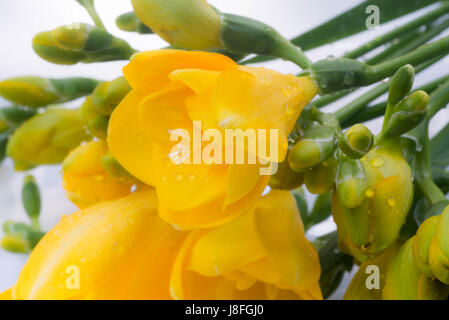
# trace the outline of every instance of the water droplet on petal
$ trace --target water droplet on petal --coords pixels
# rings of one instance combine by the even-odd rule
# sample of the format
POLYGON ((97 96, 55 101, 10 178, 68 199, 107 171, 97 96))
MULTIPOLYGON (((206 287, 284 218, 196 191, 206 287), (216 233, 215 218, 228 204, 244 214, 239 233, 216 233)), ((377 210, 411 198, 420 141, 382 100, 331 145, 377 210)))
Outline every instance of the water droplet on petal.
POLYGON ((374 168, 378 168, 383 166, 384 164, 384 160, 380 157, 376 157, 371 160, 371 163, 374 168))

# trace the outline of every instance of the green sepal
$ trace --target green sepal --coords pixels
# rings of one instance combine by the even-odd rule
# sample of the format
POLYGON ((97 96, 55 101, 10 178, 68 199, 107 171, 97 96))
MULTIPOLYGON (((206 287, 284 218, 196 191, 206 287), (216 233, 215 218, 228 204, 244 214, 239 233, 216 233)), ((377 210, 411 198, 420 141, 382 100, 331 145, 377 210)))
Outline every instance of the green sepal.
POLYGON ((41 209, 41 198, 38 185, 37 184, 34 177, 30 175, 27 175, 24 180, 22 190, 22 202, 25 210, 32 223, 32 226, 36 228, 36 229, 40 229, 39 224, 39 217, 41 209))
POLYGON ((154 32, 139 19, 134 12, 127 12, 117 17, 115 22, 116 22, 117 27, 123 31, 134 32, 136 32, 140 34, 153 34, 154 32))

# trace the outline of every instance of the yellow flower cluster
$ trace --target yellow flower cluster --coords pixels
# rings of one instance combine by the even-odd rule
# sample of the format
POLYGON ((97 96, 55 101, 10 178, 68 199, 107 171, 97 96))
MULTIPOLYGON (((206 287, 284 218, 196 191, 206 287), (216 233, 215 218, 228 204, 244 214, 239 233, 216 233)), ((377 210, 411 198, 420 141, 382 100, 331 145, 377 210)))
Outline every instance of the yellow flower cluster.
POLYGON ((310 78, 285 75, 262 68, 241 67, 224 55, 204 52, 169 50, 138 53, 124 69, 124 76, 133 89, 114 110, 110 118, 107 141, 92 141, 73 150, 63 163, 64 186, 70 199, 83 210, 67 216, 40 241, 23 269, 15 286, 2 294, 1 298, 26 299, 322 299, 319 283, 320 267, 317 252, 306 237, 295 199, 288 191, 273 190, 263 195, 268 183, 269 176, 260 175, 261 164, 203 163, 173 163, 170 152, 175 142, 170 140, 170 133, 180 128, 192 132, 195 122, 201 121, 204 129, 255 129, 278 130, 278 151, 275 156, 280 163, 285 159, 288 147, 287 137, 304 107, 318 91, 310 78))

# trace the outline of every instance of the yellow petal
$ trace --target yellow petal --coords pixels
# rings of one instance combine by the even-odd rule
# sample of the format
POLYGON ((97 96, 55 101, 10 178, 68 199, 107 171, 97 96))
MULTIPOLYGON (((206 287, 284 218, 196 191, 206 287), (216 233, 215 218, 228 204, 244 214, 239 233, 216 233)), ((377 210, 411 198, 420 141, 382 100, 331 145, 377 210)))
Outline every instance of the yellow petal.
POLYGON ((174 71, 180 69, 185 69, 189 68, 216 71, 220 71, 232 68, 236 68, 237 64, 231 59, 221 54, 197 51, 184 51, 180 50, 164 49, 144 52, 136 54, 132 59, 128 65, 124 67, 123 72, 128 83, 134 88, 144 82, 148 84, 148 90, 153 92, 161 88, 165 85, 169 83, 169 75, 174 71))
POLYGON ((234 165, 229 165, 227 173, 226 181, 227 191, 227 196, 225 201, 224 206, 226 206, 237 201, 241 199, 249 193, 260 181, 264 177, 260 175, 260 166, 255 164, 232 164, 234 165))
POLYGON ((220 198, 191 209, 182 211, 168 208, 161 203, 158 209, 161 218, 183 229, 194 228, 208 228, 223 224, 236 218, 242 215, 252 208, 257 199, 260 197, 268 182, 270 176, 267 176, 262 178, 254 188, 244 197, 238 201, 229 205, 225 209, 223 206, 226 196, 225 192, 220 198))
POLYGON ((109 124, 108 135, 108 145, 111 152, 120 164, 131 174, 143 182, 150 185, 155 186, 157 179, 154 171, 155 167, 152 164, 152 142, 141 129, 139 125, 138 112, 138 107, 141 101, 149 94, 145 87, 141 87, 133 90, 122 101, 112 114, 109 124))
POLYGON ((262 68, 241 67, 237 70, 230 70, 222 72, 218 79, 212 99, 212 108, 217 122, 221 128, 259 129, 279 129, 279 141, 269 141, 279 144, 278 162, 282 162, 287 150, 287 136, 292 129, 300 113, 305 106, 316 94, 317 90, 311 79, 307 78, 298 78, 291 75, 285 75, 262 68))
MULTIPOLYGON (((314 285, 318 283, 321 271, 317 252, 306 238, 295 200, 291 193, 284 191, 272 190, 269 194, 261 199, 255 210, 255 220, 260 239, 264 246, 268 256, 281 276, 282 284, 288 285, 290 288, 298 290, 306 290, 314 285)), ((320 295, 315 298, 321 298, 321 293, 320 295)))
POLYGON ((168 277, 177 252, 177 248, 184 235, 156 217, 156 197, 154 191, 149 190, 133 194, 123 199, 100 204, 66 217, 42 239, 31 255, 27 263, 21 272, 13 294, 15 299, 93 299, 97 298, 122 299, 168 298, 168 277), (76 279, 79 275, 79 289, 76 288, 76 279))
POLYGON ((0 300, 12 300, 12 294, 13 288, 8 288, 10 289, 3 291, 5 292, 0 293, 0 300))

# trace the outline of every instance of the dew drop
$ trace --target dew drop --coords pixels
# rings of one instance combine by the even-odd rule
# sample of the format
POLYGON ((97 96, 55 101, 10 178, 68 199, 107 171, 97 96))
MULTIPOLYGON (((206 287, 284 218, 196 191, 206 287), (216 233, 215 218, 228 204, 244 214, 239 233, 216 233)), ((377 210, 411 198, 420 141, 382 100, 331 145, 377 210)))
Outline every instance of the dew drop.
POLYGON ((372 189, 367 189, 365 194, 366 196, 367 197, 371 199, 374 197, 375 193, 372 189))
POLYGON ((387 201, 388 206, 393 207, 396 205, 396 200, 393 198, 389 198, 387 201))
POLYGON ((379 157, 376 157, 371 160, 371 163, 374 168, 378 168, 383 166, 384 165, 384 161, 383 159, 379 157))

